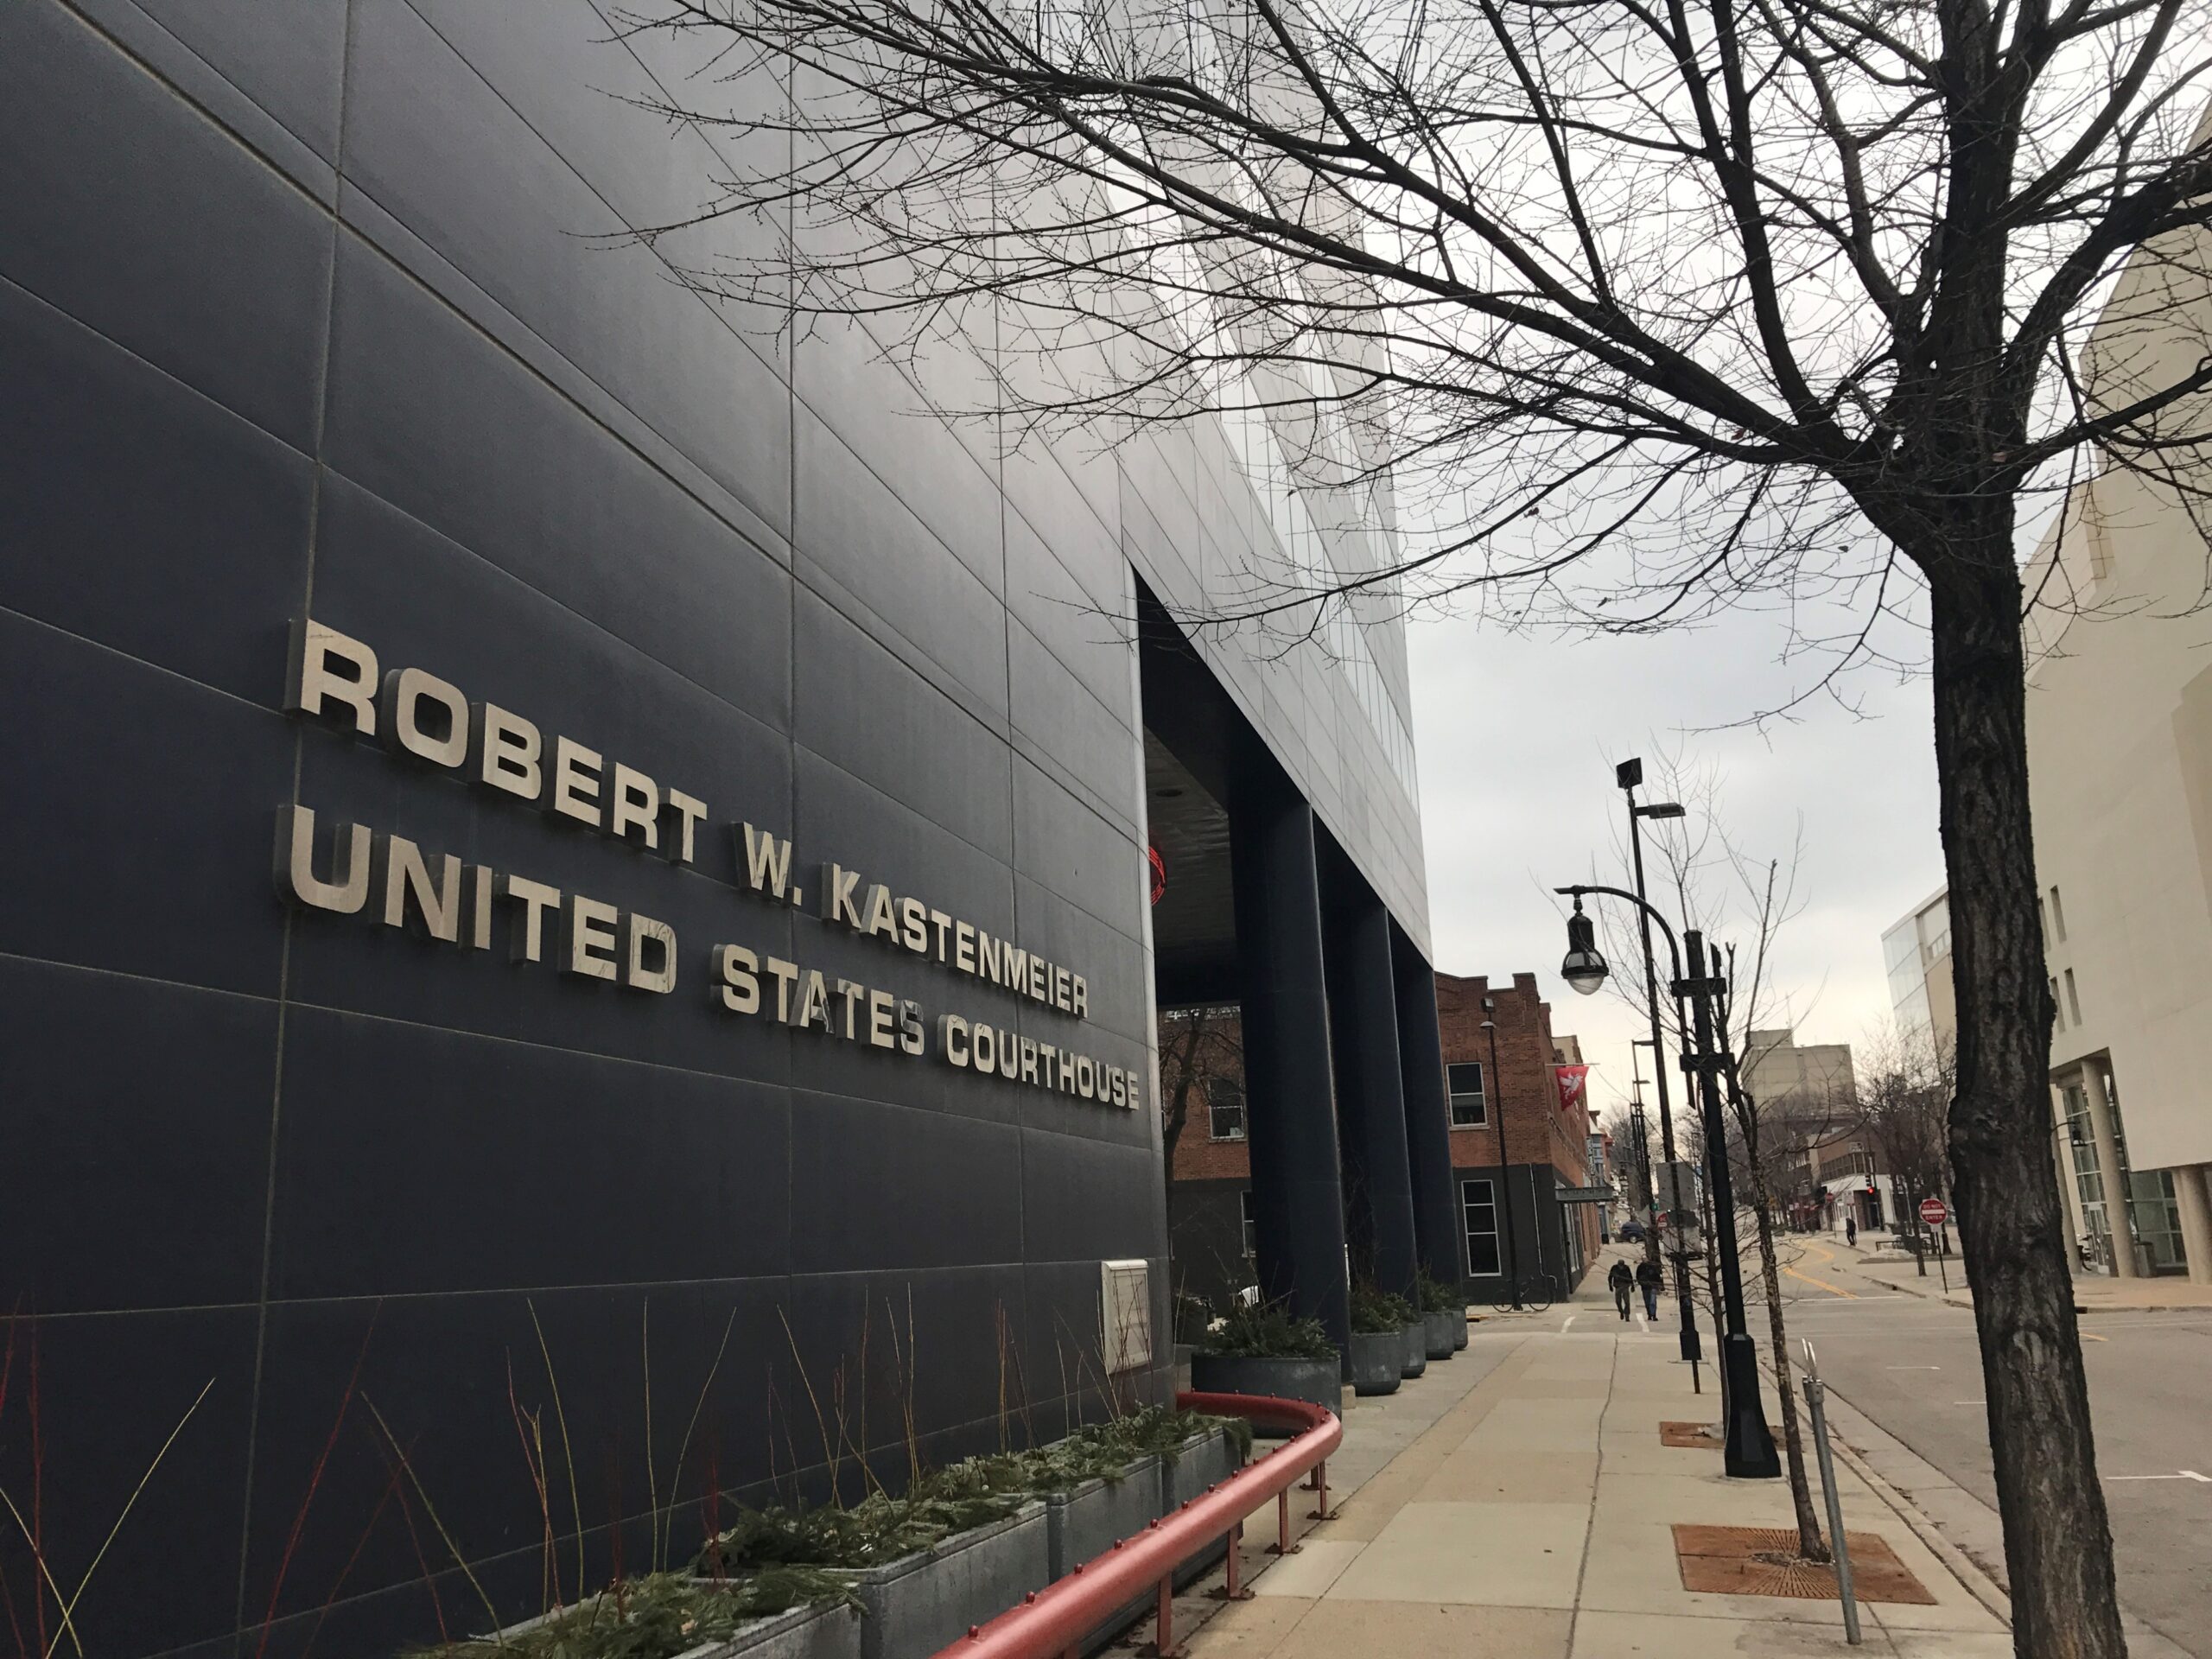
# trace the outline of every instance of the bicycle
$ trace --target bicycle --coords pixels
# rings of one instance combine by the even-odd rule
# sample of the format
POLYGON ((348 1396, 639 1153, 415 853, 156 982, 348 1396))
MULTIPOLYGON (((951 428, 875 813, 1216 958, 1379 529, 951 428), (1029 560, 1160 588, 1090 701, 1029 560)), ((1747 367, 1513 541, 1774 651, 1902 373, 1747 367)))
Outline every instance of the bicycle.
MULTIPOLYGON (((1522 1310, 1540 1313, 1547 1312, 1558 1298, 1558 1281, 1548 1273, 1539 1272, 1522 1279, 1519 1284, 1519 1305, 1522 1310)), ((1502 1290, 1492 1305, 1500 1313, 1514 1310, 1516 1299, 1512 1287, 1502 1290)))

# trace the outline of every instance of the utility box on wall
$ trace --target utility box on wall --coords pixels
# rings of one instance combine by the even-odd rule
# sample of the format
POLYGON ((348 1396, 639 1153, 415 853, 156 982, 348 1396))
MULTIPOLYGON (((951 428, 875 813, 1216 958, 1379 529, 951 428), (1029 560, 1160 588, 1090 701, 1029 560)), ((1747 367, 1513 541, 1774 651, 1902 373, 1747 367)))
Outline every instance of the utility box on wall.
POLYGON ((1141 1259, 1106 1261, 1102 1263, 1102 1320, 1100 1350, 1107 1374, 1116 1375, 1150 1365, 1153 1351, 1148 1262, 1141 1259))

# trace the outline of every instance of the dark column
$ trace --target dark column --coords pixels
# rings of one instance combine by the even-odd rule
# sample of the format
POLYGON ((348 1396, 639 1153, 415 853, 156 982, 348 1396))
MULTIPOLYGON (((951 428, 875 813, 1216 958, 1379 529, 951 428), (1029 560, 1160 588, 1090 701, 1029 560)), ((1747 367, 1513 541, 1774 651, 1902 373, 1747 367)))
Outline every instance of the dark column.
POLYGON ((1348 1356, 1349 1326, 1344 1233, 1312 810, 1270 761, 1255 765, 1232 787, 1230 805, 1234 893, 1259 1281, 1264 1296, 1282 1300, 1299 1315, 1318 1318, 1348 1356))
POLYGON ((1433 970, 1408 939, 1393 926, 1391 951, 1397 1017, 1402 1096, 1406 1114, 1408 1159, 1420 1259, 1430 1275, 1446 1284, 1459 1284, 1465 1278, 1465 1239, 1450 1143, 1448 1097, 1441 1052, 1433 970))
POLYGON ((1408 1159, 1388 912, 1370 893, 1363 892, 1335 914, 1328 938, 1331 1031, 1336 1061, 1337 1094, 1352 1216, 1353 1266, 1383 1290, 1408 1296, 1413 1290, 1418 1262, 1408 1159))

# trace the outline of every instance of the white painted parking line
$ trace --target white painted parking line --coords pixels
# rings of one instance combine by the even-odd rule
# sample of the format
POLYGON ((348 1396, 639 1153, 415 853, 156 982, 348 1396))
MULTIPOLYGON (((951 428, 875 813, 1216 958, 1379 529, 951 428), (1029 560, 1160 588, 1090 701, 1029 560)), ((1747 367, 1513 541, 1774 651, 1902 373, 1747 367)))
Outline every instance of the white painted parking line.
POLYGON ((2212 1484, 2212 1477, 2192 1470, 2183 1470, 2169 1474, 2114 1476, 2103 1477, 2108 1482, 2155 1481, 2184 1479, 2203 1484, 2212 1484))
POLYGON ((1932 1364, 1925 1365, 1893 1365, 1885 1367, 1885 1370, 1897 1371, 1918 1370, 1939 1370, 1941 1367, 1932 1364))

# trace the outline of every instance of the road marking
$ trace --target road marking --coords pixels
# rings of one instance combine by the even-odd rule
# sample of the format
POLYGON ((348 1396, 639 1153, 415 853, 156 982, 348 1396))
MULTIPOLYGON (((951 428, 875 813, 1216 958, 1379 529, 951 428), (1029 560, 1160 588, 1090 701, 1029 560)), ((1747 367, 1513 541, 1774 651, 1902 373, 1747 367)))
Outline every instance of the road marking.
POLYGON ((1567 1317, 1561 1327, 1561 1335, 1571 1330, 1579 1315, 1571 1315, 1567 1317))
MULTIPOLYGON (((1838 1297, 1851 1300, 1859 1300, 1858 1294, 1810 1274, 1800 1272, 1793 1266, 1783 1266, 1781 1270, 1783 1274, 1813 1285, 1838 1297)), ((1820 1245, 1808 1243, 1805 1248, 1820 1253, 1827 1263, 1833 1264, 1837 1259, 1833 1252, 1820 1245)))
POLYGON ((1885 1367, 1885 1370, 1893 1371, 1910 1370, 1937 1370, 1942 1368, 1929 1363, 1929 1365, 1894 1365, 1885 1367))
POLYGON ((2082 1341, 2108 1342, 2109 1338, 2105 1336, 2086 1332, 2081 1333, 2082 1341))
POLYGON ((2111 1482, 2185 1479, 2212 1485, 2212 1477, 2195 1471, 2183 1470, 2174 1473, 2165 1474, 2121 1476, 2107 1476, 2105 1479, 2111 1482))
POLYGON ((1986 1398, 1976 1399, 1954 1401, 1952 1404, 1955 1406, 1986 1406, 1986 1398))

